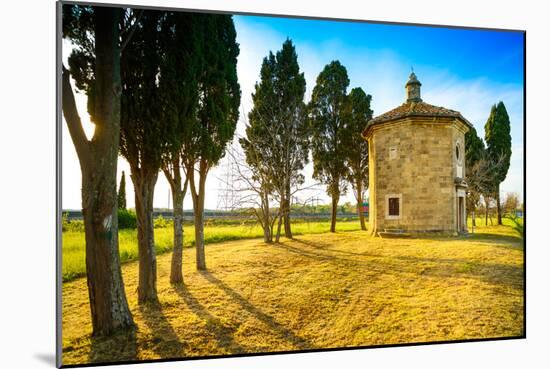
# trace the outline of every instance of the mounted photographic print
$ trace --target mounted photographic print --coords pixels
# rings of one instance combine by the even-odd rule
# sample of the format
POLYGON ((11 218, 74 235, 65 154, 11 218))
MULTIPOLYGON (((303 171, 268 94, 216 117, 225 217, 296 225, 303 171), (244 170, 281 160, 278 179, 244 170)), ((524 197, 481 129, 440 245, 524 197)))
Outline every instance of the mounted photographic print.
POLYGON ((525 298, 524 187, 525 31, 521 31, 161 8, 62 2, 58 4, 58 365, 62 367, 284 353, 504 339, 525 337, 525 298))

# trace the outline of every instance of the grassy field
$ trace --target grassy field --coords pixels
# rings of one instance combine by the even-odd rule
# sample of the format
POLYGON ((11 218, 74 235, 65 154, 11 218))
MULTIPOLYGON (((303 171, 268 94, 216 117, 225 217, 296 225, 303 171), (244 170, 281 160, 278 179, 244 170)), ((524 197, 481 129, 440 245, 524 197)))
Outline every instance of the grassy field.
POLYGON ((506 226, 477 227, 476 234, 454 238, 394 239, 373 238, 360 231, 302 235, 279 244, 267 245, 256 239, 209 244, 206 249, 208 272, 195 271, 193 248, 184 249, 184 285, 174 286, 169 284, 170 252, 158 256, 158 281, 159 305, 138 306, 136 293, 138 274, 137 262, 126 263, 122 268, 129 304, 138 328, 135 332, 99 339, 90 336, 91 328, 86 282, 83 277, 63 284, 63 364, 124 360, 167 358, 367 345, 513 336, 523 335, 523 243, 519 230, 508 221, 506 226))
MULTIPOLYGON (((72 280, 85 274, 85 236, 83 231, 65 231, 62 236, 62 274, 64 282, 72 280)), ((264 237, 260 225, 254 223, 218 224, 208 221, 205 227, 205 243, 209 244, 241 239, 250 239, 264 237)), ((137 242, 137 231, 133 229, 124 229, 119 231, 119 250, 122 263, 138 259, 137 242)), ((330 229, 330 220, 308 221, 298 221, 294 222, 292 230, 295 235, 323 233, 330 229)), ((155 228, 155 246, 158 255, 172 250, 173 244, 173 230, 171 225, 166 228, 155 228)), ((359 230, 360 226, 357 220, 342 220, 337 223, 337 230, 344 231, 359 230)), ((194 246, 194 229, 192 224, 184 224, 184 247, 194 246)))

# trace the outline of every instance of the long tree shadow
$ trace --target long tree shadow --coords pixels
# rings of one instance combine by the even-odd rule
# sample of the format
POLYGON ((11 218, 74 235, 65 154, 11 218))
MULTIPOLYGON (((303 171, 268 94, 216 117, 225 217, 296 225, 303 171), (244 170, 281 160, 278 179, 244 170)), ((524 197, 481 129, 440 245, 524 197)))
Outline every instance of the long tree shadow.
MULTIPOLYGON (((336 250, 319 248, 320 247, 311 246, 314 250, 309 250, 305 248, 294 247, 289 244, 280 244, 277 246, 294 254, 320 261, 331 262, 342 266, 355 267, 359 266, 366 267, 375 267, 377 272, 384 273, 384 270, 376 268, 376 263, 371 260, 359 260, 355 258, 349 258, 338 256, 331 253, 336 250)), ((360 253, 351 253, 348 255, 376 258, 385 258, 385 256, 366 252, 360 253)), ((299 242, 305 245, 310 246, 310 244, 305 242, 299 242)))
POLYGON ((256 307, 238 293, 223 282, 207 271, 201 273, 205 279, 219 288, 251 314, 289 342, 293 344, 298 349, 312 349, 316 346, 299 336, 283 325, 279 323, 271 316, 265 313, 256 307))
POLYGON ((363 256, 367 255, 368 257, 368 253, 364 252, 353 252, 334 249, 330 248, 331 244, 329 243, 317 241, 315 242, 294 237, 292 240, 296 242, 310 247, 319 250, 325 250, 329 252, 333 252, 341 254, 349 255, 354 256, 363 256))
MULTIPOLYGON (((482 242, 489 245, 507 249, 521 250, 523 247, 522 242, 522 238, 517 236, 501 235, 480 232, 466 237, 428 237, 422 238, 429 240, 444 243, 456 241, 464 241, 468 243, 477 242, 482 242)), ((330 259, 337 260, 338 258, 331 253, 353 256, 364 257, 386 257, 383 255, 378 254, 367 252, 369 251, 357 252, 345 251, 331 248, 331 244, 326 242, 304 240, 298 238, 294 238, 293 241, 316 250, 311 251, 311 256, 317 255, 321 259, 330 259), (313 251, 326 251, 326 253, 313 253, 313 251)), ((278 244, 284 248, 293 249, 294 251, 299 250, 287 244, 278 244)), ((347 262, 353 262, 353 260, 347 259, 339 259, 341 260, 347 262)), ((304 250, 304 254, 308 254, 308 251, 304 250)))
POLYGON ((518 235, 519 236, 506 235, 502 235, 480 231, 465 237, 461 237, 460 240, 468 243, 481 241, 487 243, 498 246, 518 248, 522 247, 522 237, 518 235))
POLYGON ((422 269, 419 273, 424 276, 441 277, 461 277, 479 279, 491 284, 508 287, 519 290, 523 290, 523 266, 519 265, 483 262, 478 262, 463 258, 453 259, 407 256, 403 255, 401 256, 395 256, 392 258, 404 261, 412 265, 419 265, 429 263, 434 266, 422 269))
POLYGON ((291 253, 314 260, 318 261, 331 263, 340 268, 365 268, 365 270, 378 275, 391 274, 392 268, 391 266, 388 267, 387 262, 383 263, 372 259, 376 258, 381 259, 384 257, 376 254, 363 253, 356 256, 368 257, 373 258, 368 260, 359 260, 352 258, 343 257, 331 254, 332 250, 325 250, 319 249, 309 250, 305 248, 295 247, 288 244, 280 244, 277 246, 291 253))
POLYGON ((183 356, 183 345, 174 329, 162 311, 162 306, 156 303, 140 305, 139 309, 146 325, 151 329, 152 336, 147 344, 152 346, 153 351, 163 358, 178 358, 183 356))
POLYGON ((206 323, 207 332, 215 337, 217 346, 231 353, 243 353, 247 351, 245 349, 235 341, 234 337, 235 329, 227 326, 222 323, 222 321, 214 316, 195 298, 184 284, 180 284, 172 286, 176 292, 193 312, 195 314, 206 323))
MULTIPOLYGON (((342 267, 353 268, 363 268, 367 271, 378 275, 385 274, 408 273, 441 278, 457 277, 478 279, 494 285, 509 287, 518 290, 523 290, 523 266, 515 265, 481 262, 465 258, 436 258, 401 255, 392 256, 364 253, 356 255, 370 258, 366 260, 360 260, 342 257, 331 254, 334 250, 314 248, 314 250, 295 247, 288 244, 282 244, 278 246, 292 253, 319 261, 330 262, 342 267), (432 264, 419 270, 418 265, 432 264)), ((310 246, 305 241, 301 243, 310 246)))
POLYGON ((107 363, 121 361, 133 361, 137 360, 137 336, 135 328, 127 331, 120 331, 108 337, 99 337, 91 336, 91 349, 88 358, 88 362, 93 363, 107 363))

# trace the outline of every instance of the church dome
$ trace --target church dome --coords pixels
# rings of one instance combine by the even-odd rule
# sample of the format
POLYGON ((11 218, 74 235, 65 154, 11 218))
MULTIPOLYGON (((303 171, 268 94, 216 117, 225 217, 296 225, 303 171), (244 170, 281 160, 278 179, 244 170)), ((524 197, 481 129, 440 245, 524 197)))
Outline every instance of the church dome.
POLYGON ((442 107, 436 106, 423 102, 420 96, 420 88, 421 84, 414 73, 410 74, 409 79, 405 86, 407 90, 407 101, 401 105, 370 120, 363 132, 363 136, 366 136, 368 131, 372 126, 411 117, 438 117, 457 118, 469 127, 473 127, 473 125, 457 111, 442 107))

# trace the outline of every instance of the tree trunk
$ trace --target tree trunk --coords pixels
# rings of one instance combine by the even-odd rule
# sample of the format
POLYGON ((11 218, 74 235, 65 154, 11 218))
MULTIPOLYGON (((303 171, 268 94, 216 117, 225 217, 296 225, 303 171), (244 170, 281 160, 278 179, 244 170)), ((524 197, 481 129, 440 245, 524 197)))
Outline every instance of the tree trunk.
POLYGON ((284 227, 285 237, 292 239, 293 235, 292 236, 290 217, 290 201, 287 199, 285 199, 284 208, 284 215, 283 219, 284 227))
POLYGON ((291 208, 290 204, 291 202, 291 195, 290 186, 287 186, 286 190, 285 188, 284 207, 283 211, 284 217, 284 225, 285 237, 292 239, 293 237, 291 229, 291 225, 290 216, 291 208))
POLYGON ((498 225, 502 225, 502 212, 500 200, 500 184, 498 184, 496 189, 496 193, 497 211, 497 223, 498 225))
POLYGON ((360 223, 362 231, 363 230, 367 230, 366 224, 365 223, 365 219, 363 211, 363 194, 362 181, 359 177, 356 181, 357 199, 357 209, 360 223))
MULTIPOLYGON (((195 223, 195 231, 196 253, 196 264, 198 270, 206 270, 205 256, 204 241, 204 209, 203 205, 198 205, 195 209, 194 219, 195 223)), ((198 202, 204 204, 204 193, 200 193, 199 196, 198 202)))
POLYGON ((142 170, 137 172, 133 168, 131 176, 134 184, 138 242, 139 268, 138 303, 153 302, 158 301, 156 285, 156 252, 154 242, 153 196, 154 190, 158 175, 158 171, 150 171, 142 170))
POLYGON ((119 329, 129 329, 135 327, 126 299, 120 264, 118 241, 118 226, 116 180, 120 125, 120 94, 121 90, 119 32, 120 10, 113 8, 96 8, 95 45, 96 55, 94 111, 93 118, 96 127, 93 140, 89 141, 84 133, 70 82, 69 72, 63 68, 62 81, 62 108, 69 131, 79 159, 82 175, 82 203, 86 244, 86 273, 93 332, 94 335, 108 335, 119 329))
POLYGON ((266 218, 267 223, 266 221, 264 228, 263 227, 264 241, 266 243, 271 243, 273 242, 273 238, 271 233, 271 229, 270 225, 269 220, 270 219, 266 218))
POLYGON ((109 335, 116 330, 133 327, 134 323, 127 302, 121 273, 118 240, 118 222, 116 192, 116 178, 112 172, 113 164, 116 169, 116 161, 91 171, 90 175, 83 175, 82 182, 83 214, 85 228, 86 250, 86 274, 92 319, 93 335, 109 335))
POLYGON ((277 230, 275 243, 279 243, 281 231, 282 219, 282 215, 281 213, 278 217, 278 225, 277 230))
POLYGON ((171 264, 170 282, 174 284, 181 283, 183 282, 182 262, 183 252, 183 241, 184 237, 183 226, 183 204, 184 194, 178 185, 178 188, 172 188, 173 210, 173 250, 171 264))
POLYGON ((334 194, 332 197, 332 206, 331 221, 330 232, 335 232, 336 230, 337 207, 338 206, 339 198, 339 192, 338 194, 334 194))
POLYGON ((184 235, 183 224, 183 204, 189 182, 188 177, 186 177, 182 188, 182 182, 180 153, 176 153, 173 157, 171 163, 165 162, 162 169, 169 184, 172 193, 173 209, 173 250, 171 264, 170 282, 174 284, 183 283, 183 278, 182 264, 184 235))
POLYGON ((489 225, 488 224, 488 214, 489 210, 488 209, 488 205, 486 201, 485 208, 485 226, 489 225))
POLYGON ((270 217, 269 199, 267 194, 263 194, 262 197, 262 204, 263 219, 262 225, 263 223, 264 242, 268 243, 272 243, 273 241, 271 215, 270 217))
POLYGON ((196 257, 196 266, 198 270, 206 270, 204 236, 204 211, 205 189, 205 183, 208 170, 207 169, 207 163, 201 159, 199 169, 199 185, 197 190, 194 178, 195 169, 194 166, 188 167, 187 171, 189 178, 194 209, 194 223, 195 235, 196 257))

